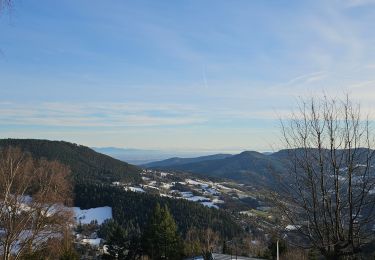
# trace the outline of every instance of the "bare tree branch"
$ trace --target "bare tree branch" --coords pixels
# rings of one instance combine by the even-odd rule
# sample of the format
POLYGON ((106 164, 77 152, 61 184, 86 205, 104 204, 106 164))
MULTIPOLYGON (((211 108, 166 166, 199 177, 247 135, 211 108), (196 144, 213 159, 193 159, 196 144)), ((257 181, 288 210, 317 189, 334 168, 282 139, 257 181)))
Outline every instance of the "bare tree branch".
POLYGON ((328 258, 336 259, 341 256, 356 255, 369 239, 373 223, 375 198, 373 194, 375 186, 375 181, 373 161, 374 157, 372 133, 370 131, 368 118, 363 118, 359 105, 353 104, 348 96, 343 100, 325 98, 318 100, 312 99, 308 101, 300 100, 298 111, 292 114, 292 118, 281 122, 281 126, 284 142, 288 152, 287 161, 290 175, 283 179, 281 195, 284 200, 276 203, 288 222, 296 226, 300 234, 308 239, 308 245, 317 248, 328 258))
POLYGON ((19 259, 25 255, 42 249, 50 239, 62 237, 66 229, 67 225, 71 224, 73 220, 73 215, 69 208, 65 206, 71 202, 72 188, 68 179, 69 169, 65 166, 57 162, 51 162, 44 160, 35 160, 29 155, 14 147, 10 147, 0 150, 0 252, 4 259, 19 259))

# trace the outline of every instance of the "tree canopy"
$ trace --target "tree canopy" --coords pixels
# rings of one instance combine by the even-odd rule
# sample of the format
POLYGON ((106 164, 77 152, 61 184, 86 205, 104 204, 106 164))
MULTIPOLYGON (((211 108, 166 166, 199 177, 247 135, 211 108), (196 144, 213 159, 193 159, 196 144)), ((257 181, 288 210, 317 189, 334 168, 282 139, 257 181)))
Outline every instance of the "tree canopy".
POLYGON ((180 259, 183 251, 182 246, 182 242, 180 237, 178 233, 176 224, 167 206, 165 204, 162 208, 160 204, 156 204, 156 206, 149 220, 144 236, 145 249, 147 254, 153 259, 180 259))

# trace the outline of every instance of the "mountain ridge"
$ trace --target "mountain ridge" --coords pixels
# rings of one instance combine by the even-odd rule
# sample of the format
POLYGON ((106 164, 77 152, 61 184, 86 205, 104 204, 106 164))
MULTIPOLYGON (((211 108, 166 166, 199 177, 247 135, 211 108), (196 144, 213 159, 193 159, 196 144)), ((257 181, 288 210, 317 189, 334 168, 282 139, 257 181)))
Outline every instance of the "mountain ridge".
MULTIPOLYGON (((193 161, 190 157, 190 162, 181 160, 174 158, 148 164, 147 167, 162 170, 169 170, 185 172, 196 174, 201 176, 225 178, 246 184, 254 184, 263 185, 266 187, 275 187, 278 183, 278 179, 286 175, 290 166, 290 157, 297 155, 301 156, 304 151, 301 147, 294 149, 283 149, 276 152, 267 154, 254 151, 245 151, 225 158, 221 158, 210 160, 205 160, 193 161), (173 163, 177 161, 178 163, 173 163)), ((358 148, 357 155, 358 164, 366 161, 367 148, 358 148)), ((343 149, 337 149, 337 156, 343 156, 347 151, 343 149)), ((309 151, 310 157, 319 151, 316 149, 313 148, 309 151)), ((375 161, 375 153, 374 156, 371 161, 375 161)), ((329 154, 329 150, 325 151, 329 154)))
POLYGON ((113 181, 141 182, 140 171, 142 170, 138 167, 111 157, 107 155, 99 153, 88 147, 64 141, 53 141, 42 139, 10 139, 0 139, 0 147, 14 146, 19 147, 24 151, 29 152, 33 157, 38 159, 43 158, 50 160, 56 160, 70 167, 73 179, 76 182, 88 181, 110 183, 113 181))
POLYGON ((216 154, 204 156, 192 157, 187 158, 181 157, 174 157, 159 161, 157 161, 141 165, 143 167, 149 168, 156 167, 161 167, 171 165, 180 165, 184 164, 197 162, 209 160, 223 159, 234 155, 230 154, 223 154, 219 153, 221 154, 216 154))
POLYGON ((269 186, 275 186, 275 175, 280 174, 284 174, 286 170, 281 158, 277 158, 274 154, 267 155, 256 151, 245 151, 238 154, 227 156, 223 158, 217 158, 209 160, 203 160, 204 158, 200 157, 198 161, 193 161, 190 157, 190 162, 173 164, 178 160, 172 158, 158 162, 156 162, 146 165, 148 168, 181 171, 192 173, 205 176, 227 178, 238 182, 264 185, 269 186))

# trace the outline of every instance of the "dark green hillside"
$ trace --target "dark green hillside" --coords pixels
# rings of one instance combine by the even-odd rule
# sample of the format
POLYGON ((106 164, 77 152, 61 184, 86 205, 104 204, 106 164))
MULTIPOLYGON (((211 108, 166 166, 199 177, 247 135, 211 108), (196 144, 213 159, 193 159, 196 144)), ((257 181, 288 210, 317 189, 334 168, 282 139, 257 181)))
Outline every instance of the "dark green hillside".
POLYGON ((98 153, 87 147, 61 141, 36 140, 28 139, 0 139, 0 147, 15 146, 31 153, 34 158, 45 158, 49 160, 57 160, 67 165, 71 168, 75 182, 74 191, 74 205, 84 208, 103 206, 112 206, 114 219, 123 226, 132 225, 136 227, 144 228, 152 211, 157 203, 162 205, 166 204, 170 209, 179 227, 179 232, 184 234, 190 227, 203 228, 209 227, 221 233, 223 237, 231 237, 243 234, 243 230, 238 225, 230 215, 223 210, 219 210, 206 207, 197 203, 179 199, 171 199, 149 194, 143 194, 125 191, 121 188, 109 184, 113 181, 122 180, 134 182, 140 182, 140 169, 134 166, 112 158, 108 156, 98 153))
MULTIPOLYGON (((241 183, 257 185, 261 187, 275 188, 280 184, 279 179, 282 177, 289 178, 288 172, 290 166, 291 159, 296 156, 303 156, 305 150, 299 149, 286 149, 270 154, 265 154, 253 151, 246 151, 239 154, 222 158, 214 159, 216 155, 204 157, 190 158, 190 163, 179 158, 173 158, 159 162, 149 163, 150 168, 171 170, 196 174, 201 176, 210 177, 224 178, 236 181, 241 183), (203 159, 208 158, 207 161, 203 159)), ((356 151, 355 164, 365 164, 368 152, 365 148, 361 148, 356 151)), ((348 150, 337 150, 336 154, 338 158, 343 158, 347 157, 348 150)), ((318 154, 318 150, 310 148, 309 155, 314 161, 318 154)), ((374 164, 375 158, 375 151, 369 151, 372 153, 371 164, 374 164)), ((343 168, 347 166, 344 159, 343 164, 338 168, 343 168)), ((329 158, 329 150, 326 150, 326 157, 329 158)))
POLYGON ((179 232, 185 234, 189 228, 194 227, 198 229, 204 229, 209 227, 218 232, 225 238, 239 237, 245 233, 240 226, 234 222, 233 217, 223 210, 209 208, 197 203, 179 199, 172 199, 144 193, 129 192, 117 187, 106 185, 89 185, 83 184, 76 186, 75 192, 76 196, 75 205, 83 208, 87 208, 105 206, 111 206, 113 210, 113 216, 116 221, 124 226, 129 225, 138 226, 143 231, 151 214, 157 203, 161 205, 167 205, 171 212, 177 223, 179 232))
MULTIPOLYGON (((287 149, 281 150, 270 155, 268 156, 271 158, 277 160, 282 161, 286 163, 292 159, 297 156, 298 157, 304 156, 305 150, 301 148, 297 149, 287 149)), ((366 148, 359 148, 356 150, 355 157, 355 162, 358 163, 365 163, 368 155, 370 155, 372 160, 374 160, 375 159, 373 154, 375 150, 369 150, 366 148)), ((348 155, 349 151, 344 149, 338 149, 337 151, 336 149, 336 154, 337 158, 344 158, 348 155)), ((310 157, 311 155, 313 159, 320 155, 319 154, 319 150, 315 148, 311 148, 307 150, 310 157)), ((328 149, 324 149, 324 153, 326 157, 332 156, 330 154, 330 150, 328 149)), ((342 161, 343 164, 346 161, 342 161)))
POLYGON ((199 162, 204 161, 214 160, 227 158, 233 155, 229 154, 215 154, 213 155, 203 156, 192 158, 186 158, 174 157, 169 159, 148 163, 141 166, 143 166, 148 168, 163 167, 173 166, 199 162))
POLYGON ((278 159, 279 158, 253 151, 247 151, 239 154, 221 159, 209 160, 183 164, 171 165, 164 167, 154 167, 159 168, 170 169, 189 172, 202 175, 220 177, 234 180, 239 182, 263 185, 274 185, 277 183, 275 179, 280 174, 285 173, 286 170, 282 161, 278 159))
POLYGON ((140 182, 139 168, 108 156, 98 153, 87 147, 62 141, 54 141, 30 139, 0 139, 0 147, 12 146, 16 146, 31 153, 34 158, 45 158, 48 160, 56 160, 70 167, 75 182, 104 182, 108 183, 121 180, 129 182, 140 182))

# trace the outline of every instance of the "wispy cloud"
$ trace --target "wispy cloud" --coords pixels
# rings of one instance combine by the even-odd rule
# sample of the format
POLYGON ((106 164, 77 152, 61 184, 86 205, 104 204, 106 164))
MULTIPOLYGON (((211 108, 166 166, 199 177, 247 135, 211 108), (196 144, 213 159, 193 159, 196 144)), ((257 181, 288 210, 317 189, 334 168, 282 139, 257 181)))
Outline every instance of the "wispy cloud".
POLYGON ((373 0, 340 0, 340 2, 344 4, 345 7, 356 7, 370 5, 374 5, 375 3, 375 1, 373 0))
POLYGON ((320 72, 314 72, 302 75, 300 75, 287 81, 278 85, 273 89, 283 87, 298 86, 308 84, 323 80, 327 77, 327 73, 322 71, 318 71, 320 72))
POLYGON ((85 104, 69 103, 43 103, 21 104, 6 102, 0 103, 0 125, 26 125, 49 126, 78 127, 124 127, 128 126, 132 127, 147 126, 170 126, 205 123, 205 119, 195 113, 191 107, 172 104, 164 104, 160 105, 156 104, 130 103, 131 104, 117 103, 89 103, 85 104))
POLYGON ((7 126, 15 125, 30 126, 57 126, 66 128, 75 127, 97 127, 101 128, 118 127, 145 127, 150 126, 154 127, 165 126, 196 126, 209 123, 214 124, 240 120, 244 121, 253 119, 264 120, 277 119, 280 114, 286 114, 288 110, 283 111, 279 108, 277 113, 274 108, 253 109, 244 109, 240 106, 234 106, 190 105, 147 103, 115 103, 111 102, 95 103, 64 103, 60 102, 52 103, 51 102, 22 104, 11 102, 0 102, 0 125, 7 126))

